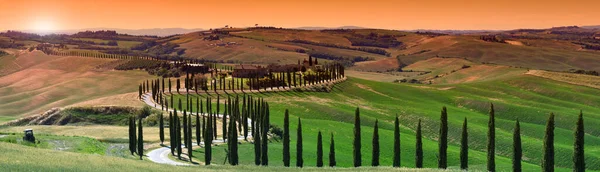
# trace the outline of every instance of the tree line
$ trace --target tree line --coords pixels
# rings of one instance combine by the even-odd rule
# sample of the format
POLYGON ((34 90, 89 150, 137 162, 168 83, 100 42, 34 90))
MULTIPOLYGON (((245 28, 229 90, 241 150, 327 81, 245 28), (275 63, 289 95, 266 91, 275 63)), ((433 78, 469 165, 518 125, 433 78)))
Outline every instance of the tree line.
MULTIPOLYGON (((199 146, 203 139, 204 143, 210 143, 217 138, 217 119, 223 120, 221 132, 223 140, 227 140, 227 160, 232 165, 239 165, 238 142, 238 134, 243 135, 244 140, 248 140, 250 135, 254 150, 255 164, 267 166, 269 162, 268 149, 269 132, 271 132, 269 104, 262 99, 244 95, 232 97, 228 96, 221 114, 220 97, 217 97, 217 103, 213 106, 211 98, 207 96, 205 106, 198 96, 195 103, 196 107, 195 127, 193 121, 194 102, 192 98, 187 97, 186 108, 183 112, 183 117, 177 116, 178 110, 184 109, 180 99, 177 108, 171 102, 171 108, 176 110, 169 117, 171 153, 181 158, 181 145, 182 140, 181 130, 183 130, 183 144, 188 150, 188 155, 191 160, 192 130, 196 130, 196 142, 199 146), (216 111, 212 110, 216 105, 216 111)), ((542 148, 543 152, 541 166, 543 171, 554 171, 555 158, 554 149, 554 139, 555 117, 552 113, 548 116, 542 148)), ((440 116, 440 125, 438 138, 437 168, 442 169, 448 169, 448 110, 443 106, 440 116)), ((574 133, 573 156, 573 171, 585 171, 583 112, 579 112, 574 133)), ((495 112, 493 104, 490 103, 487 138, 487 171, 496 171, 495 150, 495 112)), ((361 128, 360 109, 356 108, 355 113, 353 147, 353 167, 363 166, 361 135, 361 128)), ((522 171, 523 150, 521 144, 521 134, 520 123, 517 118, 513 132, 512 165, 512 171, 522 171)), ((461 130, 459 161, 461 169, 465 170, 469 169, 468 123, 465 117, 461 130)), ((290 167, 290 143, 289 112, 286 108, 284 116, 284 123, 282 136, 283 150, 283 163, 285 167, 290 167)), ((393 167, 401 167, 401 146, 399 122, 397 115, 394 124, 393 167)), ((421 120, 419 120, 416 128, 415 151, 415 168, 423 168, 423 149, 421 120)), ((373 132, 371 166, 380 166, 380 142, 378 121, 376 119, 373 132)), ((296 167, 304 167, 303 155, 302 128, 301 119, 298 117, 298 122, 296 146, 296 167)), ((323 147, 322 134, 319 130, 317 137, 317 167, 323 167, 323 147)), ((330 139, 329 166, 337 166, 333 132, 330 139)), ((135 132, 135 122, 132 117, 130 121, 130 149, 134 154, 136 142, 135 132)), ((211 144, 205 144, 205 162, 208 166, 212 161, 211 144)), ((161 144, 164 140, 163 118, 161 114, 160 121, 160 132, 161 144)), ((143 150, 143 144, 139 144, 142 139, 140 135, 137 142, 138 152, 143 150)), ((142 133, 141 128, 138 133, 142 133)))
POLYGON ((220 90, 224 91, 229 90, 239 90, 243 91, 248 90, 262 90, 288 89, 311 85, 320 84, 343 78, 345 75, 343 66, 339 64, 327 64, 311 73, 307 73, 301 76, 297 73, 290 70, 278 73, 270 72, 264 77, 260 77, 256 75, 249 78, 240 78, 232 77, 227 81, 225 76, 220 76, 211 72, 213 76, 210 80, 202 75, 197 75, 193 73, 186 72, 185 78, 182 80, 177 78, 173 81, 169 78, 163 78, 152 80, 147 80, 139 84, 138 95, 140 99, 144 93, 151 92, 153 100, 163 106, 165 101, 161 94, 176 92, 181 95, 180 89, 185 89, 186 93, 192 91, 197 94, 201 91, 208 92, 209 90, 214 91, 220 90))

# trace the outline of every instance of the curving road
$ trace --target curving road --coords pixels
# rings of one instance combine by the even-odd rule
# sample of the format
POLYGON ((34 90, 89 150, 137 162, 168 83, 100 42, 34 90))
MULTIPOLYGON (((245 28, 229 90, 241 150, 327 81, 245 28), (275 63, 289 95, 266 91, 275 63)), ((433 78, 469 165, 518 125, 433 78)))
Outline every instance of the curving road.
MULTIPOLYGON (((175 161, 169 158, 170 151, 170 147, 167 146, 152 150, 149 152, 147 154, 148 159, 156 163, 163 164, 175 165, 184 166, 190 165, 192 164, 183 163, 175 161)), ((158 104, 153 101, 150 93, 147 93, 142 96, 142 101, 146 103, 148 105, 154 107, 158 109, 161 109, 161 105, 158 104)), ((228 140, 218 139, 214 139, 212 143, 215 144, 221 144, 226 142, 228 140)), ((238 140, 242 141, 244 140, 244 136, 240 136, 239 135, 238 140)), ((223 117, 223 115, 221 114, 217 114, 218 119, 223 117)), ((246 138, 250 139, 253 137, 249 134, 246 138)), ((248 119, 248 122, 250 126, 251 124, 252 120, 248 119)), ((206 113, 202 113, 204 114, 199 114, 203 116, 209 115, 206 113)), ((200 146, 204 145, 204 142, 200 142, 200 146)), ((177 111, 181 114, 183 114, 183 111, 177 111)), ((175 111, 172 109, 168 109, 168 111, 175 111)), ((182 145, 181 145, 183 149, 186 146, 182 145)), ((251 131, 249 128, 248 132, 251 133, 251 131)))

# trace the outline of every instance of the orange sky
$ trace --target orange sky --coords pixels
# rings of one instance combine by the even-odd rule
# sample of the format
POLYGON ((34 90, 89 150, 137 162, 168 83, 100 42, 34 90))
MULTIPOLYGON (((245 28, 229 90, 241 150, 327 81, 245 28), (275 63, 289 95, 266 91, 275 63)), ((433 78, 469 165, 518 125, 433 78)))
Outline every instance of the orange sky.
POLYGON ((105 27, 129 29, 152 28, 213 28, 228 25, 236 27, 247 27, 256 24, 267 26, 286 27, 319 26, 331 27, 351 25, 376 28, 397 29, 502 29, 525 28, 543 28, 570 25, 600 25, 600 0, 500 0, 496 1, 488 0, 295 0, 0 0, 0 30, 60 30, 105 27))

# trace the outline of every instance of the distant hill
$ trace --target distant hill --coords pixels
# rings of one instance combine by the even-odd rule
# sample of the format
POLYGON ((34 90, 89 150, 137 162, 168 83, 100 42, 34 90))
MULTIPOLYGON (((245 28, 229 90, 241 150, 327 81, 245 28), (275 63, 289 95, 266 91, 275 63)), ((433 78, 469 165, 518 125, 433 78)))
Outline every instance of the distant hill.
POLYGON ((43 32, 37 31, 25 30, 22 32, 41 34, 39 35, 56 34, 74 34, 78 32, 87 31, 110 30, 116 31, 117 33, 133 35, 137 35, 141 36, 145 35, 158 36, 167 36, 172 35, 189 33, 204 30, 199 28, 194 29, 176 28, 162 28, 140 29, 130 29, 108 28, 88 28, 86 29, 65 30, 61 30, 49 32, 43 32))
POLYGON ((335 29, 366 29, 366 27, 354 26, 349 26, 333 27, 320 27, 316 26, 314 27, 309 26, 305 27, 298 27, 293 29, 311 30, 318 30, 335 29))
POLYGON ((582 28, 591 29, 600 29, 600 25, 595 25, 591 26, 581 26, 582 28))
POLYGON ((429 32, 433 33, 450 34, 467 34, 486 33, 501 32, 504 30, 436 30, 422 29, 419 29, 415 30, 406 30, 409 32, 429 32))

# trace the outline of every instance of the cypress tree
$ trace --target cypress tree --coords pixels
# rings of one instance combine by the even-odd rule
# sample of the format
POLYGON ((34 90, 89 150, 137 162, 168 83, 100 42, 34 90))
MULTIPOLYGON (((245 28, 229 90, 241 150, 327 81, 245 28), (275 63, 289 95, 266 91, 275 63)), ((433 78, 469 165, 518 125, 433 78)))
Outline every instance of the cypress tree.
POLYGON ((162 112, 159 116, 159 134, 161 142, 162 145, 164 142, 164 122, 163 115, 162 112))
POLYGON ((554 170, 554 142, 553 144, 554 138, 554 130, 555 126, 554 115, 555 114, 551 113, 547 122, 546 127, 546 132, 544 138, 543 156, 542 165, 542 171, 547 172, 553 172, 554 170))
POLYGON ((354 133, 353 149, 353 153, 354 167, 359 167, 362 165, 361 150, 361 139, 360 120, 360 112, 358 107, 357 106, 355 113, 354 133))
POLYGON ((303 167, 303 157, 302 153, 303 151, 302 146, 303 148, 302 141, 302 129, 301 122, 300 118, 298 118, 298 122, 297 137, 296 154, 297 152, 296 159, 297 160, 296 165, 298 167, 303 167))
POLYGON ((317 159, 316 166, 319 167, 323 167, 323 155, 322 140, 322 136, 321 131, 318 132, 317 145, 317 159))
POLYGON ((196 133, 195 131, 196 137, 197 145, 200 146, 201 138, 201 129, 200 118, 199 111, 197 111, 196 118, 196 133))
POLYGON ((260 121, 260 116, 256 111, 255 113, 255 118, 252 120, 255 121, 255 122, 253 130, 254 143, 255 155, 255 165, 260 165, 261 163, 261 154, 262 156, 261 147, 261 140, 262 134, 260 134, 261 130, 260 124, 261 120, 260 121))
POLYGON ((399 123, 399 119, 398 116, 396 116, 394 126, 394 146, 393 163, 393 167, 400 167, 401 163, 400 137, 399 123))
POLYGON ((283 159, 284 165, 285 167, 289 167, 290 163, 290 148, 289 127, 289 112, 287 108, 285 111, 284 120, 284 124, 283 143, 283 159))
POLYGON ((143 151, 144 151, 143 134, 142 122, 142 118, 140 117, 138 120, 138 142, 137 140, 138 145, 137 152, 140 158, 141 161, 144 154, 143 151))
POLYGON ((230 120, 233 119, 232 116, 231 109, 230 109, 232 105, 231 104, 231 99, 229 96, 228 99, 225 103, 224 112, 222 118, 222 137, 224 141, 227 137, 227 118, 229 115, 230 120))
POLYGON ((447 146, 448 148, 447 141, 448 128, 447 115, 447 111, 445 106, 444 106, 441 112, 440 122, 439 137, 439 145, 438 164, 438 168, 442 169, 446 169, 447 167, 447 146))
POLYGON ((263 116, 262 120, 264 121, 261 124, 263 128, 261 129, 262 133, 262 137, 261 135, 263 141, 260 143, 262 143, 261 154, 262 152, 261 159, 262 157, 261 163, 262 165, 267 166, 268 164, 268 138, 267 134, 269 130, 270 125, 269 122, 269 108, 267 103, 265 102, 263 105, 262 111, 264 116, 263 116))
POLYGON ((463 125, 461 137, 460 159, 460 168, 463 170, 467 170, 468 168, 468 136, 467 125, 467 121, 466 116, 463 123, 463 125))
POLYGON ((175 136, 174 131, 174 119, 172 115, 172 112, 169 112, 169 129, 170 145, 171 153, 174 157, 175 148, 174 144, 175 140, 174 141, 175 136))
POLYGON ((129 148, 132 155, 136 152, 136 138, 135 121, 134 117, 130 117, 129 120, 129 148))
MULTIPOLYGON (((238 141, 237 136, 238 138, 237 130, 235 122, 235 120, 230 120, 230 128, 228 136, 229 136, 229 141, 230 145, 231 145, 229 149, 230 155, 230 164, 233 165, 237 165, 238 163, 239 156, 238 155, 238 141)), ((233 107, 234 111, 234 112, 230 114, 234 116, 234 119, 238 114, 239 110, 235 109, 238 107, 237 105, 233 107)))
POLYGON ((378 124, 378 120, 376 118, 376 120, 373 133, 372 150, 372 166, 379 166, 379 158, 380 154, 379 141, 378 124))
POLYGON ((576 126, 574 134, 574 143, 573 164, 573 171, 576 172, 583 172, 585 171, 585 167, 584 146, 584 134, 585 136, 584 128, 584 124, 582 111, 581 110, 576 123, 576 126))
POLYGON ((205 163, 206 165, 210 165, 212 158, 212 148, 211 150, 213 136, 212 131, 212 119, 210 118, 213 118, 211 114, 212 112, 207 110, 208 114, 209 112, 208 118, 206 122, 204 130, 205 131, 204 136, 205 154, 205 163))
POLYGON ((216 139, 217 139, 218 132, 217 125, 217 116, 220 112, 220 96, 217 96, 217 102, 216 104, 217 108, 217 112, 212 115, 214 116, 213 119, 212 124, 213 130, 212 128, 211 133, 213 133, 213 138, 216 139))
POLYGON ((423 153, 422 138, 421 123, 421 119, 419 119, 418 122, 416 134, 416 141, 415 150, 416 148, 415 157, 415 164, 416 168, 422 168, 423 166, 423 153))
POLYGON ((513 149, 512 168, 513 172, 521 172, 522 170, 521 162, 522 160, 522 151, 521 142, 520 125, 519 121, 517 118, 513 134, 513 149))
POLYGON ((487 170, 493 172, 495 171, 495 118, 495 114, 493 104, 490 104, 490 109, 488 127, 488 132, 487 151, 487 170))
POLYGON ((188 136, 187 137, 188 139, 186 147, 187 147, 188 153, 189 162, 192 162, 192 144, 193 146, 192 141, 191 124, 191 112, 190 115, 185 117, 187 118, 189 117, 187 126, 189 127, 187 128, 186 128, 188 136))
POLYGON ((171 87, 172 89, 170 78, 168 80, 169 93, 171 93, 171 87))
POLYGON ((188 110, 184 110, 183 115, 183 138, 184 144, 187 148, 188 144, 188 126, 187 117, 187 113, 186 111, 188 110))
POLYGON ((182 151, 181 146, 181 122, 179 117, 175 114, 174 116, 176 125, 175 128, 176 137, 175 140, 175 145, 177 153, 178 158, 181 159, 181 155, 182 151))
POLYGON ((329 152, 329 166, 331 167, 335 167, 336 165, 335 150, 335 146, 333 133, 331 133, 330 149, 329 152))

